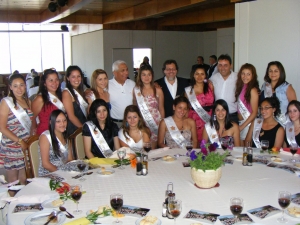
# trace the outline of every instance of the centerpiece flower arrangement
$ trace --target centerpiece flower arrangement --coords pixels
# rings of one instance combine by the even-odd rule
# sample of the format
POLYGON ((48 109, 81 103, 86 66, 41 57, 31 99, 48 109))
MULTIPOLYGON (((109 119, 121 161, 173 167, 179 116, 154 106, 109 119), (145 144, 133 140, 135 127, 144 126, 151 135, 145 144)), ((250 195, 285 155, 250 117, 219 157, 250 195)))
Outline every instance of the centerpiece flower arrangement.
MULTIPOLYGON (((73 201, 74 201, 71 195, 71 187, 68 183, 64 182, 57 181, 52 179, 50 179, 49 183, 50 189, 56 191, 59 195, 61 200, 66 201, 69 199, 73 201)), ((83 191, 82 194, 86 193, 87 192, 83 191)))

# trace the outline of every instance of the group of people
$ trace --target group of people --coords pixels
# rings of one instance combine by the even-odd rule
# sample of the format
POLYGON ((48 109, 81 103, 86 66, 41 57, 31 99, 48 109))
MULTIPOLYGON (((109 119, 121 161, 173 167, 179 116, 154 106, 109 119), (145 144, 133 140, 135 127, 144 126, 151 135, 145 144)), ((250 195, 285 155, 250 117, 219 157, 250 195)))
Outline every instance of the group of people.
MULTIPOLYGON (((39 149, 40 159, 39 176, 61 169, 68 162, 74 159, 68 137, 79 128, 82 128, 85 156, 89 158, 98 157, 104 158, 112 156, 113 151, 123 147, 129 147, 133 149, 142 149, 144 143, 150 143, 153 150, 159 147, 182 148, 188 141, 192 142, 193 148, 197 148, 201 140, 220 143, 225 140, 232 146, 244 146, 249 143, 259 148, 261 140, 269 140, 269 147, 277 147, 288 146, 295 143, 300 144, 300 104, 296 99, 296 95, 292 86, 286 82, 286 75, 282 65, 279 61, 270 62, 267 67, 262 89, 259 88, 255 66, 247 63, 243 65, 237 74, 231 70, 231 58, 227 55, 220 55, 216 62, 210 65, 215 67, 208 68, 200 63, 193 66, 189 79, 176 76, 179 69, 176 60, 165 60, 162 70, 165 76, 155 81, 152 67, 146 63, 141 65, 135 82, 128 78, 128 68, 125 62, 121 60, 115 61, 112 66, 113 78, 109 80, 106 72, 101 69, 95 70, 91 77, 91 88, 84 89, 82 70, 77 66, 69 66, 66 71, 65 79, 66 87, 61 91, 59 76, 55 69, 46 69, 40 78, 39 90, 37 95, 32 102, 28 98, 26 90, 26 82, 23 76, 19 74, 12 75, 9 80, 10 94, 0 102, 0 130, 2 137, 0 148, 0 162, 7 171, 9 183, 18 179, 25 184, 25 152, 28 147, 26 141, 34 134, 39 135, 39 149), (216 67, 218 72, 214 73, 216 67)), ((215 56, 211 56, 216 61, 215 56)))

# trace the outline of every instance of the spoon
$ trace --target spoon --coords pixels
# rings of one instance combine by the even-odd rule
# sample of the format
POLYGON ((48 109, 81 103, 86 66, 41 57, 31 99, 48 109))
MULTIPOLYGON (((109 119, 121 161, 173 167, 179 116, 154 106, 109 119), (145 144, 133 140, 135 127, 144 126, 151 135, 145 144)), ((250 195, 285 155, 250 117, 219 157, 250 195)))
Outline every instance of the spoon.
POLYGON ((74 216, 67 211, 65 207, 61 206, 60 205, 59 209, 64 212, 69 213, 67 214, 71 217, 69 218, 74 218, 74 216))

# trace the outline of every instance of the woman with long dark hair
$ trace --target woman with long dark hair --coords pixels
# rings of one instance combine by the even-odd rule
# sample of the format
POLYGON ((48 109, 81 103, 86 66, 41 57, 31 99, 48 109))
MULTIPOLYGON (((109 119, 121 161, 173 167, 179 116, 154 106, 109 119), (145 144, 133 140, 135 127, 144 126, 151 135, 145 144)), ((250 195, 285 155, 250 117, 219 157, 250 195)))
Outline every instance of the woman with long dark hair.
POLYGON ((212 142, 211 143, 215 142, 219 144, 224 140, 228 140, 228 146, 240 146, 240 140, 239 136, 240 134, 238 125, 234 122, 230 121, 229 116, 229 110, 228 105, 226 101, 222 99, 216 100, 213 106, 213 112, 209 123, 206 124, 203 133, 203 140, 208 141, 212 142))
POLYGON ((67 120, 66 116, 63 111, 59 110, 55 110, 51 112, 50 117, 48 121, 48 130, 44 131, 41 135, 39 139, 39 153, 40 157, 39 172, 39 177, 63 168, 66 163, 73 160, 72 150, 69 146, 68 142, 66 129, 67 127, 67 120))
POLYGON ((293 100, 289 102, 287 109, 287 113, 289 117, 290 120, 291 121, 286 124, 285 133, 284 147, 289 147, 294 144, 300 146, 300 102, 296 100, 293 100))
POLYGON ((87 112, 88 104, 84 96, 83 83, 83 78, 84 80, 83 74, 81 70, 78 66, 69 66, 66 71, 66 75, 65 79, 66 83, 66 87, 63 91, 62 96, 62 101, 64 105, 69 120, 67 129, 68 135, 72 134, 77 129, 83 126, 87 119, 87 112))
POLYGON ((19 74, 15 74, 10 77, 9 82, 9 86, 10 90, 8 96, 3 99, 0 104, 0 132, 2 133, 2 137, 0 147, 0 164, 4 165, 4 167, 7 172, 8 183, 19 180, 21 184, 26 184, 25 164, 25 160, 26 151, 28 147, 26 143, 27 140, 30 136, 30 131, 33 114, 31 110, 31 103, 27 96, 26 91, 26 84, 25 80, 23 76, 19 74))
POLYGON ((121 128, 118 133, 119 142, 121 147, 126 147, 142 149, 143 147, 143 143, 146 142, 150 142, 151 132, 149 128, 147 127, 145 122, 140 112, 139 108, 135 105, 130 105, 125 108, 123 122, 121 128))
POLYGON ((95 99, 91 105, 88 116, 89 120, 83 126, 83 131, 82 131, 84 146, 86 157, 90 159, 94 157, 105 158, 110 156, 114 150, 116 150, 120 148, 118 137, 118 132, 119 130, 117 125, 111 120, 109 108, 105 100, 101 99, 95 99))
POLYGON ((202 135, 206 123, 209 122, 212 112, 212 107, 214 100, 214 96, 213 85, 207 82, 207 73, 203 65, 197 65, 193 67, 190 75, 191 81, 191 86, 185 88, 185 95, 189 100, 191 107, 187 116, 192 119, 196 122, 197 136, 198 142, 200 143, 202 139, 202 135))
POLYGON ((245 63, 240 69, 238 73, 238 79, 237 77, 235 96, 237 103, 238 111, 239 125, 241 145, 245 146, 244 141, 246 137, 249 130, 250 125, 256 117, 258 112, 259 90, 259 86, 257 78, 256 68, 251 64, 245 63))
POLYGON ((154 71, 150 65, 143 65, 139 70, 137 79, 136 86, 133 91, 133 104, 138 106, 142 115, 144 120, 151 131, 151 141, 152 149, 156 149, 157 145, 157 141, 158 127, 160 120, 165 117, 164 104, 164 96, 161 88, 156 88, 154 85, 154 71))
POLYGON ((32 123, 31 134, 41 135, 44 131, 48 129, 49 118, 52 111, 58 109, 65 111, 64 106, 62 102, 62 96, 61 92, 60 83, 57 71, 54 69, 45 69, 40 79, 40 84, 38 94, 32 103, 33 118, 32 123))

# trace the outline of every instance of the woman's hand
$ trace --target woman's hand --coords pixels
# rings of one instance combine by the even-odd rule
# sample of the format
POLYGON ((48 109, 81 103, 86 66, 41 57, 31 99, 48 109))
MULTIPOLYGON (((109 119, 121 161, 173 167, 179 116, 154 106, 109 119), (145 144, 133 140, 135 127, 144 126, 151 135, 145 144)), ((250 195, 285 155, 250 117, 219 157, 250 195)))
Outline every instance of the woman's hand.
POLYGON ((27 150, 28 148, 28 144, 24 141, 23 140, 20 142, 18 143, 20 144, 23 151, 27 150))

